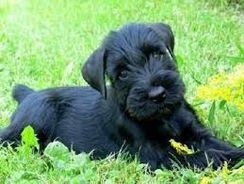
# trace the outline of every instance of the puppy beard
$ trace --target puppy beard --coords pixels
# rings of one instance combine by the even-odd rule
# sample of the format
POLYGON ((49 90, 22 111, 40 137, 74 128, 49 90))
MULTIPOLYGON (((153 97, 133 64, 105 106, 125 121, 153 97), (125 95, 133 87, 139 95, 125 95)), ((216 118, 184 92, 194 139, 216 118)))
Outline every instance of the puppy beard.
POLYGON ((181 85, 175 85, 172 89, 167 91, 166 94, 166 98, 163 102, 157 103, 154 102, 148 99, 147 90, 141 87, 136 87, 131 89, 127 98, 126 103, 126 111, 131 117, 136 119, 140 121, 149 121, 159 119, 170 116, 181 103, 183 99, 184 90, 182 89, 181 85))

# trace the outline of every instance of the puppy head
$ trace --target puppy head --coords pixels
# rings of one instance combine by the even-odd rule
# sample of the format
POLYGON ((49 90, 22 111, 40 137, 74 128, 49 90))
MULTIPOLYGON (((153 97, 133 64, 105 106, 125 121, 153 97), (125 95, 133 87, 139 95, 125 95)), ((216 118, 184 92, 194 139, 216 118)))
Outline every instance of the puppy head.
POLYGON ((170 27, 167 25, 162 23, 146 24, 134 24, 136 23, 123 26, 120 30, 111 32, 104 41, 101 47, 96 50, 88 59, 83 68, 82 73, 85 80, 94 88, 99 91, 106 98, 105 74, 111 82, 111 89, 122 109, 132 117, 139 120, 153 119, 172 112, 174 108, 182 100, 184 93, 184 86, 177 72, 175 57, 173 52, 174 48, 174 37, 170 27))

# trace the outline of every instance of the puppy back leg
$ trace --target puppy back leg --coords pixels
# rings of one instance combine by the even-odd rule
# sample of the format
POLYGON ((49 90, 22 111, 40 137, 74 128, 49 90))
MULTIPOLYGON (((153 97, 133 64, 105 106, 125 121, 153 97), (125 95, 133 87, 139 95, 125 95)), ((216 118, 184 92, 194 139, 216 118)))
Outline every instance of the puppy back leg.
POLYGON ((188 129, 192 136, 185 142, 189 147, 193 146, 197 150, 196 154, 188 155, 190 156, 185 156, 184 159, 193 164, 203 165, 207 166, 207 159, 209 159, 209 161, 213 160, 213 166, 217 168, 217 167, 222 165, 224 161, 228 162, 231 167, 241 160, 244 159, 244 149, 238 148, 213 136, 204 128, 201 125, 197 124, 193 124, 190 129, 188 129))
POLYGON ((210 149, 206 151, 199 151, 195 153, 187 155, 182 155, 172 158, 172 160, 174 160, 178 162, 184 166, 189 166, 194 167, 194 166, 198 168, 203 169, 210 165, 211 164, 214 169, 216 169, 224 164, 225 160, 231 168, 233 166, 241 160, 244 159, 244 151, 242 150, 230 152, 226 152, 213 149, 210 149))
POLYGON ((10 125, 8 126, 4 129, 0 131, 0 141, 1 143, 5 142, 10 143, 14 143, 14 145, 19 143, 21 138, 21 133, 25 127, 29 125, 33 127, 37 136, 39 140, 40 146, 43 147, 47 144, 47 141, 51 141, 52 133, 57 122, 57 118, 56 111, 55 107, 51 104, 44 100, 40 100, 36 99, 32 98, 34 99, 29 99, 27 100, 34 102, 32 103, 24 101, 25 102, 21 103, 12 117, 10 125))
POLYGON ((206 151, 206 153, 210 151, 212 156, 214 154, 215 157, 219 159, 221 158, 225 158, 225 162, 226 160, 228 162, 230 166, 233 166, 241 160, 244 160, 244 149, 242 148, 238 148, 213 136, 208 136, 201 139, 201 150, 206 151))
POLYGON ((13 89, 12 92, 12 96, 18 103, 19 104, 29 95, 34 92, 34 90, 26 86, 21 84, 17 84, 13 89))

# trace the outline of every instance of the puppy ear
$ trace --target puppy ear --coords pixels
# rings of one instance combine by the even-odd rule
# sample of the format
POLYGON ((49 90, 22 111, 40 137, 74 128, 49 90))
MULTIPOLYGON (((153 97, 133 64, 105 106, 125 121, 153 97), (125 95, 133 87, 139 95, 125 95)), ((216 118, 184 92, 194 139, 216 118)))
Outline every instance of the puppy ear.
POLYGON ((164 39, 166 45, 168 49, 172 52, 174 51, 174 46, 175 42, 174 39, 174 35, 170 26, 166 24, 162 23, 153 23, 152 25, 151 23, 151 28, 164 39))
POLYGON ((92 87, 98 91, 106 98, 107 93, 106 89, 105 78, 105 50, 101 48, 99 48, 92 53, 92 54, 87 60, 82 69, 82 75, 86 82, 92 87))

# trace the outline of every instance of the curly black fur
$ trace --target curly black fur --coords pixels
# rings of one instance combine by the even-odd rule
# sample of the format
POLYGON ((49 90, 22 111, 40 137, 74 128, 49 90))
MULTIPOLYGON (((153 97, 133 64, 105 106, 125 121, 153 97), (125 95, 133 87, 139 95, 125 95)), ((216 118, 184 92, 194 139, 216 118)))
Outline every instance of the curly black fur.
POLYGON ((65 87, 34 91, 22 85, 17 86, 14 90, 13 96, 19 103, 18 107, 12 118, 11 124, 0 133, 0 140, 10 142, 15 142, 19 140, 21 131, 29 124, 35 129, 42 149, 50 142, 57 139, 76 152, 93 152, 93 158, 103 158, 112 153, 118 153, 121 148, 133 155, 138 155, 141 162, 149 164, 152 170, 161 167, 172 168, 173 162, 186 166, 195 166, 199 168, 206 168, 211 160, 214 168, 222 165, 224 161, 228 161, 231 166, 244 158, 244 150, 233 146, 216 138, 200 123, 195 112, 184 98, 184 85, 177 70, 174 52, 174 37, 170 27, 162 23, 143 24, 139 23, 134 23, 123 26, 120 30, 111 32, 106 38, 100 47, 89 57, 82 70, 83 76, 91 87, 65 87), (170 138, 178 141, 196 150, 194 154, 186 155, 178 154, 169 142, 170 138), (106 87, 106 78, 111 83, 106 87))

